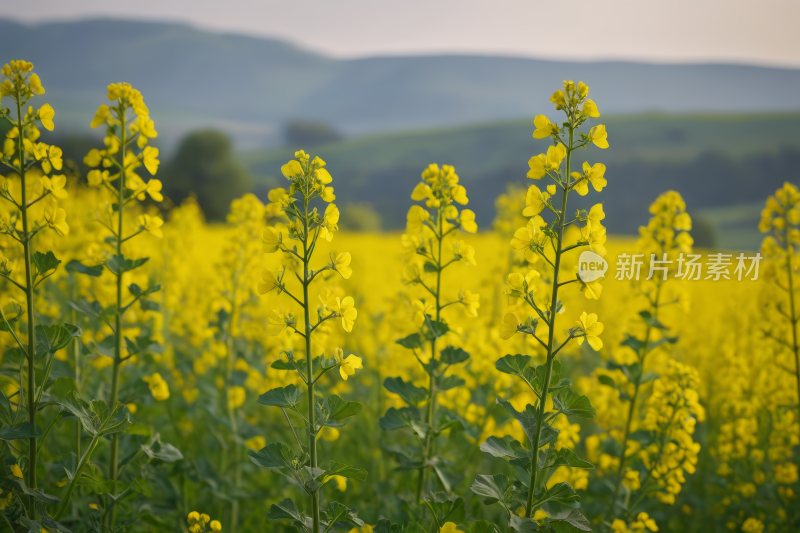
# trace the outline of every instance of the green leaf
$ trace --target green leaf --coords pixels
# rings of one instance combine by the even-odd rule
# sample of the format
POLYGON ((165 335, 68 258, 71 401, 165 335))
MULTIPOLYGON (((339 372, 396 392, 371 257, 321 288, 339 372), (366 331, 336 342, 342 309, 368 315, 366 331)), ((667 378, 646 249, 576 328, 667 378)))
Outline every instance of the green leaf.
POLYGON ((269 444, 260 450, 256 451, 252 449, 248 449, 248 456, 251 462, 257 466, 268 469, 279 468, 288 468, 294 470, 299 466, 290 448, 279 442, 269 444))
POLYGON ((299 403, 302 393, 294 384, 287 385, 289 386, 272 389, 259 396, 258 403, 269 406, 274 406, 286 408, 290 408, 298 403, 299 403))
POLYGON ((438 267, 434 263, 430 261, 426 261, 423 266, 424 272, 431 273, 439 272, 438 271, 438 267))
POLYGON ((515 355, 507 355, 497 360, 495 365, 497 370, 504 373, 517 376, 527 380, 523 372, 527 368, 533 357, 526 355, 517 354, 515 355))
POLYGON ((442 375, 436 377, 436 389, 440 391, 446 391, 458 387, 465 385, 465 380, 457 376, 452 375, 448 376, 440 376, 442 375))
MULTIPOLYGON (((130 419, 130 413, 127 407, 118 401, 114 409, 102 423, 99 432, 101 436, 104 436, 116 433, 124 432, 132 423, 130 419)), ((91 404, 93 408, 95 404, 99 402, 105 407, 105 402, 94 400, 91 404)))
POLYGON ((106 266, 116 275, 133 270, 141 266, 147 262, 150 258, 142 258, 134 260, 127 259, 122 255, 114 255, 106 262, 106 266))
POLYGON ((58 403, 62 409, 77 417, 86 431, 93 435, 97 434, 97 429, 95 426, 99 421, 97 417, 92 411, 89 404, 78 397, 76 391, 69 391, 64 400, 58 403))
POLYGON ((531 457, 531 452, 523 448, 521 444, 510 436, 506 436, 502 438, 491 436, 485 442, 480 445, 480 450, 493 456, 509 461, 515 459, 524 459, 529 461, 531 457))
POLYGON ((366 470, 342 463, 334 461, 329 461, 328 467, 315 477, 316 483, 308 484, 312 492, 316 492, 323 485, 335 476, 339 476, 358 481, 365 481, 368 474, 366 470))
POLYGON ((156 311, 156 312, 160 311, 160 304, 156 302, 151 301, 142 299, 139 302, 141 309, 147 311, 156 311))
POLYGON ((362 404, 351 401, 346 401, 337 395, 333 395, 324 400, 325 409, 328 414, 327 418, 330 420, 339 420, 354 416, 361 412, 362 408, 362 404))
POLYGON ((419 414, 416 409, 409 407, 405 407, 400 409, 393 408, 389 408, 384 416, 379 419, 379 425, 383 431, 390 431, 406 427, 411 427, 411 420, 419 420, 419 414))
POLYGON ((373 533, 406 533, 409 529, 409 523, 393 523, 387 519, 381 519, 376 524, 373 529, 373 533))
POLYGON ((551 379, 551 384, 548 390, 549 394, 553 394, 563 389, 568 388, 572 385, 571 379, 564 378, 560 380, 554 385, 551 379))
POLYGON ((43 276, 48 272, 56 269, 61 262, 56 257, 51 250, 45 254, 40 252, 34 252, 31 258, 31 262, 36 268, 36 272, 33 276, 34 282, 39 276, 43 276))
POLYGON ((622 346, 626 346, 631 348, 635 353, 640 353, 644 346, 644 342, 635 337, 630 335, 626 335, 624 340, 619 344, 622 346))
POLYGON ((175 462, 184 458, 181 452, 174 446, 170 444, 161 442, 158 434, 155 434, 147 445, 141 445, 141 449, 152 459, 157 459, 169 463, 175 462))
MULTIPOLYGON (((528 404, 523 412, 518 412, 509 402, 498 397, 496 402, 503 406, 510 415, 518 421, 529 439, 531 447, 535 439, 537 424, 536 412, 534 407, 528 404)), ((548 444, 556 438, 559 432, 548 425, 544 425, 541 432, 539 444, 540 448, 548 444)))
POLYGON ((324 512, 327 518, 328 524, 339 522, 353 524, 359 527, 364 527, 364 522, 357 517, 358 510, 354 509, 349 509, 344 505, 338 502, 331 502, 325 507, 324 512))
POLYGON ((477 520, 472 524, 470 528, 469 533, 499 533, 497 527, 492 523, 485 520, 477 520))
POLYGON ((384 386, 388 391, 398 395, 409 405, 416 407, 427 398, 427 390, 423 388, 417 387, 411 383, 405 381, 399 377, 385 379, 384 386))
POLYGON ((408 349, 414 349, 418 348, 422 346, 422 340, 419 333, 415 333, 395 342, 408 349))
POLYGON ((548 502, 571 503, 580 501, 580 497, 567 482, 562 482, 554 485, 543 494, 538 497, 533 507, 535 509, 548 502))
POLYGON ((306 516, 298 510, 297 506, 291 499, 287 498, 277 504, 272 504, 269 511, 266 516, 268 519, 279 520, 292 520, 292 525, 303 533, 308 533, 313 526, 313 522, 311 518, 306 516))
POLYGON ((42 430, 38 427, 32 428, 30 422, 26 420, 10 426, 6 426, 0 429, 0 440, 11 441, 21 439, 38 438, 42 436, 43 434, 42 430))
MULTIPOLYGON (((539 470, 543 470, 549 468, 564 466, 587 469, 593 469, 594 465, 584 460, 580 459, 574 451, 566 448, 555 451, 555 455, 546 460, 543 466, 540 466, 539 470)), ((540 464, 543 463, 541 455, 544 450, 540 450, 540 464)))
POLYGON ((589 521, 577 510, 572 510, 567 517, 561 520, 551 521, 549 524, 555 533, 574 533, 580 531, 591 531, 591 526, 589 521))
POLYGON ((103 314, 103 310, 99 302, 95 301, 90 303, 84 300, 82 300, 76 303, 74 302, 69 302, 69 305, 74 309, 82 313, 95 318, 100 318, 103 314))
POLYGON ((436 321, 432 319, 430 315, 425 315, 425 322, 431 334, 434 338, 438 338, 443 336, 449 331, 449 327, 447 323, 443 321, 436 321))
POLYGON ((580 395, 574 392, 570 389, 563 389, 553 399, 554 407, 567 416, 577 416, 583 418, 595 418, 596 414, 596 410, 592 406, 589 399, 584 395, 580 395))
POLYGON ((669 328, 659 322, 655 317, 653 317, 649 310, 644 310, 639 312, 639 314, 648 326, 664 330, 669 328))
POLYGON ((81 328, 71 324, 66 323, 49 326, 40 324, 34 327, 39 342, 50 352, 55 352, 65 347, 69 344, 73 337, 80 337, 83 333, 81 328))
POLYGON ((146 351, 150 351, 159 346, 158 343, 153 340, 148 336, 138 337, 135 342, 125 337, 124 338, 128 352, 128 355, 134 355, 146 351))
POLYGON ((61 500, 61 498, 47 494, 37 489, 32 489, 28 487, 23 479, 15 476, 12 478, 20 487, 23 493, 33 497, 37 500, 45 503, 46 504, 58 504, 61 500))
POLYGON ((509 521, 509 527, 513 530, 519 533, 527 533, 531 531, 534 531, 539 529, 538 523, 530 518, 522 517, 513 514, 509 521))
POLYGON ((447 365, 451 365, 461 363, 465 361, 470 357, 469 353, 460 348, 457 348, 452 346, 448 346, 442 350, 440 357, 441 361, 447 365))
POLYGON ((470 489, 476 494, 483 497, 484 503, 488 505, 499 502, 504 508, 508 509, 514 495, 514 488, 508 477, 502 474, 495 475, 477 475, 470 489))
POLYGON ((428 496, 423 497, 422 503, 428 507, 432 514, 437 525, 437 529, 441 528, 446 522, 453 522, 456 524, 462 523, 466 515, 464 501, 461 497, 449 496, 444 492, 438 492, 432 493, 428 496))
MULTIPOLYGON (((546 376, 546 365, 538 365, 535 369, 534 387, 540 391, 546 376)), ((562 366, 560 361, 557 359, 553 361, 550 382, 550 386, 552 387, 554 383, 559 383, 562 366)))
POLYGON ((103 269, 103 265, 89 266, 84 265, 77 260, 73 259, 65 265, 66 270, 72 272, 79 273, 87 275, 94 277, 98 277, 102 275, 103 269))
POLYGON ((602 375, 598 377, 599 382, 604 385, 614 388, 616 388, 617 387, 615 382, 610 376, 604 375, 602 375))

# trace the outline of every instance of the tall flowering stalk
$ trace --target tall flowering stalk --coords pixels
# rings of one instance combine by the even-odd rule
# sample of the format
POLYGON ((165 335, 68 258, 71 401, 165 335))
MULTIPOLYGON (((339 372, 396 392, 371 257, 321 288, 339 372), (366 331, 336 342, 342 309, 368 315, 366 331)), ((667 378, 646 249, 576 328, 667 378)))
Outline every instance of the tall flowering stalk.
MULTIPOLYGON (((55 352, 70 343, 73 337, 81 335, 81 329, 71 324, 35 325, 34 290, 55 273, 60 262, 52 251, 42 252, 34 250, 34 237, 49 227, 62 237, 69 233, 65 209, 58 207, 58 200, 67 198, 65 175, 51 173, 62 169, 62 150, 37 141, 40 135, 36 122, 51 132, 54 128, 54 109, 47 103, 36 109, 32 106, 23 110, 33 97, 46 93, 38 75, 32 72, 33 64, 20 59, 4 65, 0 71, 5 79, 0 87, 0 98, 11 99, 13 110, 0 105, 0 117, 11 125, 4 142, 0 162, 12 171, 3 181, 0 196, 14 207, 0 222, 0 232, 10 238, 5 253, 22 251, 19 258, 4 257, 0 265, 0 275, 25 294, 25 309, 11 298, 5 309, 0 308, 0 331, 10 332, 17 344, 20 357, 18 397, 15 410, 3 392, 2 420, 5 426, 12 426, 17 430, 3 438, 4 444, 21 455, 23 450, 16 447, 27 444, 27 464, 24 481, 29 489, 37 488, 38 438, 43 436, 37 425, 37 412, 52 369, 55 352), (36 347, 43 347, 45 352, 44 374, 40 387, 36 385, 36 360, 41 353, 36 347), (23 271, 17 276, 14 272, 17 261, 22 263, 23 271), (27 340, 20 339, 23 323, 27 340), (26 321, 19 320, 25 314, 26 321)), ((27 517, 35 520, 37 513, 35 493, 27 492, 27 517)))
POLYGON ((322 355, 314 357, 312 336, 324 322, 337 318, 346 332, 351 332, 357 316, 353 298, 349 296, 340 299, 327 287, 322 287, 316 304, 310 295, 311 284, 326 272, 337 272, 347 280, 352 274, 350 253, 331 252, 329 262, 314 270, 310 265, 320 237, 330 242, 338 229, 339 211, 333 201, 332 177, 319 157, 312 159, 302 150, 280 170, 290 182, 289 190, 281 188, 270 191, 269 198, 289 219, 288 227, 283 230, 268 225, 263 232, 263 253, 286 253, 293 264, 302 265, 302 270, 292 272, 301 286, 301 294, 288 286, 286 266, 279 272, 264 270, 257 291, 262 295, 275 290, 278 294, 285 293, 302 309, 303 322, 298 326, 298 317, 292 313, 274 310, 270 314, 267 330, 270 335, 281 335, 287 330, 304 338, 305 359, 296 359, 292 351, 283 352, 285 358, 272 363, 272 368, 296 372, 306 388, 306 402, 305 417, 300 408, 304 394, 293 384, 269 390, 260 396, 259 403, 280 408, 295 438, 299 454, 281 442, 269 444, 260 450, 248 449, 248 456, 255 465, 285 476, 299 484, 309 496, 310 517, 300 511, 294 501, 288 498, 272 506, 267 517, 273 519, 290 519, 300 531, 318 533, 323 525, 328 532, 336 521, 361 526, 365 523, 357 517, 357 511, 337 502, 331 502, 321 511, 320 493, 323 486, 337 476, 362 481, 368 476, 365 470, 332 460, 323 468, 318 456, 317 439, 324 427, 341 427, 344 420, 361 412, 362 405, 334 394, 324 399, 317 394, 317 382, 330 370, 337 368, 344 381, 362 366, 362 359, 352 354, 345 357, 342 348, 334 348, 326 358, 324 348, 322 355), (304 441, 298 432, 287 410, 302 419, 307 429, 304 441), (328 203, 323 215, 312 204, 315 200, 328 203), (316 323, 312 323, 312 308, 316 306, 316 323))
POLYGON ((631 361, 610 364, 609 369, 618 370, 624 375, 619 384, 607 373, 600 378, 603 384, 620 390, 620 399, 629 401, 620 448, 619 465, 611 501, 610 520, 614 520, 619 507, 628 515, 632 511, 625 503, 631 500, 627 495, 623 502, 617 502, 624 481, 629 490, 640 486, 638 469, 626 469, 627 458, 639 452, 641 435, 635 444, 630 442, 631 433, 638 429, 635 419, 642 387, 656 378, 654 373, 646 370, 647 356, 661 346, 677 342, 677 337, 668 336, 668 328, 659 319, 659 314, 665 307, 677 304, 687 307, 688 301, 685 295, 669 290, 668 284, 676 278, 695 279, 699 274, 696 261, 698 257, 684 254, 691 254, 693 241, 689 233, 692 223, 683 198, 676 191, 668 191, 657 198, 650 207, 651 217, 646 227, 640 227, 640 238, 637 244, 639 255, 645 259, 645 272, 638 272, 642 265, 636 266, 636 257, 620 256, 623 265, 629 263, 625 273, 617 274, 621 278, 626 278, 634 283, 639 294, 646 299, 647 308, 639 312, 641 333, 626 335, 623 345, 634 352, 635 358, 631 361), (626 392, 632 386, 632 395, 626 392))
MULTIPOLYGON (((111 382, 110 405, 116 405, 119 397, 121 367, 124 362, 154 344, 150 338, 130 339, 124 336, 125 312, 140 299, 160 290, 160 284, 144 289, 133 283, 127 287, 131 300, 127 301, 123 290, 126 274, 146 263, 149 258, 128 259, 124 254, 124 244, 144 231, 161 238, 163 221, 160 217, 143 214, 133 223, 125 219, 126 208, 137 201, 144 201, 147 196, 158 202, 163 200, 161 182, 157 179, 144 180, 136 173, 142 166, 152 175, 157 174, 159 149, 148 145, 150 141, 158 136, 140 92, 126 83, 109 84, 107 96, 112 105, 100 105, 90 125, 94 128, 105 125, 104 150, 92 149, 83 160, 90 168, 102 166, 104 170, 96 169, 88 172, 89 185, 103 188, 111 194, 97 220, 112 236, 104 241, 111 247, 102 264, 116 277, 116 305, 111 309, 102 309, 98 303, 72 303, 76 309, 105 322, 114 334, 106 338, 114 344, 98 343, 95 347, 98 352, 113 359, 111 382), (113 316, 113 326, 109 320, 113 316)), ((112 437, 109 468, 109 476, 113 483, 117 481, 119 436, 116 432, 112 437)), ((85 268, 84 272, 93 275, 100 275, 102 271, 85 268)))
POLYGON ((387 378, 384 385, 387 390, 400 396, 407 406, 400 409, 390 408, 380 422, 381 428, 386 431, 404 428, 413 432, 420 444, 420 455, 401 458, 401 464, 419 470, 414 502, 420 503, 428 470, 433 469, 445 489, 450 492, 451 483, 445 474, 443 460, 436 456, 435 443, 437 436, 459 422, 445 413, 437 415, 437 397, 439 393, 465 384, 462 378, 444 375, 452 365, 463 363, 470 357, 463 349, 449 345, 437 351, 437 341, 451 330, 441 314, 445 308, 457 304, 463 306, 468 316, 476 318, 481 296, 462 289, 456 298, 449 302, 443 301, 442 274, 448 267, 460 261, 470 265, 476 265, 474 248, 455 236, 458 229, 474 234, 478 230, 474 212, 468 209, 458 210, 455 204, 466 205, 468 201, 466 190, 452 166, 432 164, 422 172, 422 180, 412 192, 411 199, 425 202, 425 207, 415 205, 410 208, 407 217, 407 233, 402 236, 402 244, 409 263, 403 268, 402 279, 405 284, 422 286, 427 296, 413 302, 415 311, 414 324, 418 331, 398 341, 400 345, 412 351, 426 373, 427 389, 404 381, 401 377, 387 378), (424 405, 424 413, 420 412, 420 405, 424 405))
MULTIPOLYGON (((587 195, 590 185, 598 192, 606 186, 605 165, 584 163, 581 172, 572 172, 572 154, 592 143, 603 150, 609 146, 604 125, 595 126, 586 134, 577 131, 591 117, 600 116, 596 104, 587 98, 589 90, 585 84, 565 81, 563 90, 556 91, 549 100, 567 116, 559 127, 542 114, 535 118, 534 138, 554 141, 547 153, 530 158, 528 178, 538 180, 548 176, 553 182, 544 192, 533 184, 528 190, 523 216, 528 217, 527 225, 516 230, 511 246, 523 251, 529 264, 543 259, 550 268, 541 273, 532 271, 526 275, 515 273, 508 275, 506 293, 512 303, 521 300, 537 314, 521 322, 515 313, 506 313, 500 328, 501 337, 508 339, 518 332, 532 336, 545 351, 545 364, 533 367, 531 355, 506 355, 497 361, 496 370, 520 378, 537 399, 520 412, 509 402, 501 398, 496 400, 521 426, 528 439, 526 447, 508 435, 503 438, 491 437, 480 446, 482 451, 511 462, 519 479, 513 483, 503 474, 477 476, 470 489, 488 503, 500 502, 507 514, 510 527, 520 532, 536 529, 542 525, 534 520, 537 511, 547 507, 551 515, 581 498, 566 480, 547 488, 546 481, 557 467, 593 468, 592 464, 581 459, 567 447, 556 448, 555 442, 559 432, 553 425, 558 415, 594 418, 596 413, 588 398, 570 390, 571 380, 562 377, 562 363, 555 358, 573 339, 580 346, 585 340, 593 350, 600 350, 603 344, 599 336, 604 329, 595 314, 582 313, 576 325, 565 331, 567 337, 561 341, 556 339, 558 315, 565 311, 559 297, 559 288, 577 282, 588 298, 599 298, 602 289, 598 279, 561 279, 561 268, 564 254, 586 247, 600 256, 605 255, 605 228, 599 223, 605 216, 599 203, 589 211, 579 210, 573 218, 568 216, 567 203, 570 192, 587 195), (586 223, 576 244, 564 245, 564 228, 580 222, 586 223), (548 224, 541 214, 545 209, 554 216, 548 224), (514 512, 520 503, 524 508, 524 518, 514 512), (560 191, 560 205, 552 203, 560 191), (540 296, 541 285, 550 289, 540 296)), ((573 510, 561 518, 548 521, 547 526, 562 531, 588 530, 589 523, 580 512, 573 510)))

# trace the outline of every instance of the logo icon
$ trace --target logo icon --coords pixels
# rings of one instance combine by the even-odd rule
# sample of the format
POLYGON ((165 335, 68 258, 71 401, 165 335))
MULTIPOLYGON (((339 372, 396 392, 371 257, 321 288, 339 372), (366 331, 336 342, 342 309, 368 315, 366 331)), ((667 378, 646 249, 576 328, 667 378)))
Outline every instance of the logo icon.
POLYGON ((601 256, 591 251, 587 250, 587 251, 582 252, 579 258, 579 266, 578 273, 581 280, 588 283, 604 277, 608 269, 608 262, 601 256))

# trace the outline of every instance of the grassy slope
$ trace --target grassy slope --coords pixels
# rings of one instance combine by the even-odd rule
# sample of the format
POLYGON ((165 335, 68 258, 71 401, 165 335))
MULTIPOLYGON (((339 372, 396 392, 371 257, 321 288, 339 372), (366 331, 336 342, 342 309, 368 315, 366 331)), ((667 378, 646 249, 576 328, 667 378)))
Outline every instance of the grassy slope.
MULTIPOLYGON (((800 154, 800 113, 789 114, 695 115, 670 115, 656 114, 602 117, 609 131, 610 149, 601 151, 593 147, 578 156, 591 162, 602 161, 608 166, 609 189, 592 199, 606 202, 610 229, 619 233, 632 233, 643 220, 642 204, 647 205, 661 192, 673 187, 684 195, 691 210, 704 209, 700 214, 715 226, 720 245, 753 248, 754 238, 741 234, 752 229, 753 216, 743 216, 740 226, 730 224, 730 212, 736 218, 741 210, 725 211, 729 206, 750 205, 761 202, 781 181, 795 179, 790 170, 800 154)), ((398 198, 406 199, 423 168, 431 162, 454 164, 471 197, 470 207, 478 213, 479 223, 485 228, 493 215, 493 201, 509 182, 525 182, 528 158, 544 150, 547 144, 531 138, 533 127, 530 120, 517 120, 456 128, 364 137, 312 149, 328 162, 340 201, 370 201, 377 207, 389 227, 401 225, 408 202, 397 202, 398 198)), ((257 179, 259 193, 282 183, 279 167, 292 157, 292 148, 273 151, 243 153, 241 158, 257 179)))

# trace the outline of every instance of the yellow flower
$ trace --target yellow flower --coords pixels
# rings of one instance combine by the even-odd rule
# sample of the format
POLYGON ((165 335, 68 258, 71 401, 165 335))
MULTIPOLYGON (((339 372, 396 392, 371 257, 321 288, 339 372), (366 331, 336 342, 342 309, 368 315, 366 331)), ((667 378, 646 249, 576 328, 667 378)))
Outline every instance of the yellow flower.
POLYGON ((468 245, 462 240, 461 240, 453 244, 453 251, 455 255, 459 258, 464 259, 466 265, 477 265, 474 254, 475 254, 475 250, 472 246, 468 245))
POLYGON ((540 244, 538 238, 539 229, 544 225, 544 220, 538 215, 531 218, 526 226, 516 230, 510 244, 514 248, 520 250, 525 250, 525 254, 526 260, 530 263, 534 263, 538 261, 538 256, 536 252, 540 244))
POLYGON ((326 209, 321 226, 321 234, 329 243, 333 237, 333 232, 338 230, 338 224, 340 213, 336 205, 331 203, 326 209))
POLYGON ((402 271, 402 283, 407 285, 411 284, 416 283, 420 280, 421 273, 418 265, 415 264, 405 265, 402 271))
POLYGON ((221 523, 217 520, 212 520, 210 523, 210 527, 213 532, 220 532, 222 528, 221 523))
POLYGON ((157 171, 160 161, 158 160, 159 150, 158 148, 148 146, 143 149, 142 156, 143 164, 150 173, 151 175, 155 175, 157 171))
POLYGON ((159 238, 163 238, 163 232, 160 227, 165 223, 160 217, 154 216, 150 216, 145 214, 138 217, 138 221, 141 228, 142 228, 153 235, 159 238))
POLYGON ((556 110, 560 110, 564 108, 567 104, 564 92, 560 90, 553 92, 550 98, 550 102, 556 105, 556 110))
POLYGON ((423 225, 423 222, 430 221, 430 214, 423 207, 416 205, 412 205, 407 214, 407 231, 410 233, 415 233, 421 229, 423 225))
POLYGON ((232 386, 228 391, 228 403, 231 408, 237 408, 243 405, 245 401, 246 397, 246 392, 243 386, 232 386))
POLYGON ((268 318, 267 335, 272 336, 276 336, 284 332, 291 322, 292 324, 293 317, 290 313, 285 315, 272 309, 268 318))
POLYGON ((628 533, 628 529, 626 523, 622 520, 616 518, 613 522, 611 527, 612 533, 628 533))
POLYGON ((607 140, 607 133, 604 125, 599 125, 591 128, 589 136, 590 139, 598 148, 605 149, 609 147, 609 144, 607 140))
POLYGON ((200 515, 198 512, 194 511, 190 512, 188 516, 187 521, 190 525, 200 520, 200 515))
POLYGON ((255 436, 246 440, 246 446, 251 449, 257 450, 261 450, 262 448, 266 446, 266 439, 262 436, 255 436))
POLYGON ((100 126, 106 122, 110 115, 109 105, 104 104, 99 106, 90 124, 90 127, 93 128, 100 126))
POLYGON ((602 286, 599 279, 589 282, 585 282, 579 278, 578 279, 580 286, 580 291, 584 292, 586 299, 599 299, 602 292, 602 286))
POLYGON ((606 229, 602 226, 596 223, 592 225, 591 221, 587 221, 587 225, 585 229, 586 233, 585 239, 589 245, 590 249, 599 255, 605 256, 607 252, 604 245, 607 239, 606 233, 606 229))
POLYGON ((170 395, 168 385, 163 379, 160 374, 156 372, 150 376, 145 376, 141 379, 147 383, 154 398, 158 401, 163 401, 168 399, 170 395))
POLYGON ((284 176, 288 179, 296 178, 302 176, 304 172, 302 167, 300 163, 296 160, 292 160, 287 163, 281 167, 281 171, 284 176))
POLYGON ((465 307, 465 312, 467 316, 476 317, 478 316, 478 310, 480 307, 480 294, 475 294, 468 290, 460 290, 458 294, 459 300, 465 307))
POLYGON ((324 187, 322 191, 321 196, 322 200, 329 203, 335 200, 336 198, 333 187, 324 187))
POLYGON ((262 235, 262 240, 263 244, 262 249, 262 253, 274 253, 280 249, 281 243, 281 234, 274 228, 269 226, 264 228, 262 235))
POLYGON ((440 528, 439 533, 465 533, 459 530, 458 531, 456 524, 452 522, 447 522, 440 528))
POLYGON ((572 173, 571 177, 576 180, 573 186, 574 189, 579 195, 584 196, 588 193, 588 185, 590 182, 596 191, 599 192, 607 185, 607 181, 604 176, 607 167, 601 163, 590 166, 588 162, 584 162, 583 167, 583 174, 576 172, 572 173))
POLYGON ((10 469, 13 475, 18 478, 24 478, 24 476, 20 468, 17 464, 10 465, 10 469))
POLYGON ((420 201, 432 197, 432 190, 427 184, 420 182, 416 186, 411 195, 411 199, 415 201, 420 201))
POLYGON ((87 175, 87 179, 90 186, 95 187, 102 185, 105 180, 106 182, 109 178, 109 171, 106 170, 102 171, 97 169, 90 171, 87 175))
POLYGON ((512 337, 518 331, 518 327, 521 323, 517 317, 514 313, 507 313, 504 315, 503 322, 500 324, 499 329, 500 335, 502 339, 506 340, 512 337))
POLYGON ((42 95, 46 92, 44 88, 41 83, 39 76, 35 73, 29 78, 30 88, 32 92, 38 95, 42 95))
POLYGON ((51 169, 51 166, 57 170, 61 170, 63 166, 63 162, 62 158, 63 152, 59 147, 55 146, 50 146, 47 155, 47 159, 42 162, 42 168, 45 173, 49 173, 51 169))
POLYGON ((423 324, 425 320, 425 316, 431 313, 434 308, 433 304, 427 304, 421 300, 415 300, 412 304, 412 309, 414 313, 413 318, 414 323, 419 327, 423 324))
POLYGON ((64 199, 68 196, 67 192, 64 188, 66 184, 66 176, 62 175, 55 175, 50 178, 44 176, 40 178, 40 182, 43 188, 56 198, 60 199, 64 199))
POLYGON ((140 135, 149 138, 156 138, 158 134, 154 127, 154 121, 146 115, 140 115, 137 119, 136 125, 139 131, 140 135))
MULTIPOLYGON (((152 179, 147 182, 145 187, 144 192, 148 194, 152 199, 158 202, 163 201, 163 196, 161 192, 163 186, 161 181, 157 179, 152 179)), ((140 200, 144 198, 141 196, 140 200)))
POLYGON ((44 104, 39 111, 39 118, 41 122, 43 127, 49 131, 53 131, 54 127, 53 119, 55 114, 54 110, 50 104, 44 104))
POLYGON ((645 527, 653 532, 657 532, 659 529, 655 521, 649 517, 648 513, 642 512, 638 514, 637 519, 636 525, 637 525, 643 528, 645 527))
POLYGON ((535 290, 535 286, 532 285, 533 281, 540 277, 540 273, 534 270, 530 270, 524 278, 521 273, 512 273, 507 276, 507 287, 505 287, 504 292, 508 297, 508 304, 512 305, 516 303, 518 299, 524 297, 528 293, 535 290))
POLYGON ((763 533, 764 529, 764 525, 762 521, 751 517, 746 520, 742 526, 742 533, 763 533))
POLYGON ((337 310, 337 314, 341 319, 343 329, 347 332, 351 332, 357 315, 357 311, 354 306, 354 298, 348 296, 340 301, 338 297, 336 298, 337 310))
POLYGON ((261 276, 261 282, 258 283, 257 290, 258 294, 261 295, 265 294, 279 287, 278 281, 276 277, 272 271, 267 269, 263 269, 261 276))
POLYGON ((600 116, 599 110, 594 102, 590 99, 586 100, 582 109, 582 114, 588 117, 596 118, 600 116))
POLYGON ((360 369, 363 368, 362 363, 362 359, 356 356, 351 354, 346 358, 341 361, 339 368, 342 379, 346 381, 350 375, 354 374, 356 369, 360 369))
POLYGON ((587 218, 593 225, 600 225, 599 222, 605 218, 605 215, 602 204, 595 204, 588 213, 587 218))
POLYGON ((586 335, 582 336, 576 338, 578 345, 583 345, 584 338, 595 351, 599 351, 603 347, 603 343, 599 336, 603 331, 604 327, 603 324, 597 321, 597 315, 594 313, 588 314, 584 311, 577 323, 580 327, 580 331, 586 335))
POLYGON ((559 130, 558 126, 555 125, 550 122, 549 118, 543 115, 537 115, 534 120, 534 124, 537 128, 533 133, 533 137, 537 139, 542 139, 558 134, 559 130))
POLYGON ((477 233, 478 227, 475 221, 475 214, 472 210, 468 209, 462 209, 458 222, 463 230, 469 233, 477 233))
POLYGON ((533 179, 540 179, 545 176, 548 171, 555 171, 557 172, 563 159, 566 157, 566 147, 562 144, 548 147, 547 155, 543 154, 532 157, 528 163, 530 169, 526 177, 533 179))
POLYGON ((133 403, 129 403, 125 404, 129 411, 132 415, 135 415, 138 409, 137 405, 133 403))
POLYGON ((531 185, 528 190, 526 196, 526 207, 523 212, 523 216, 528 217, 539 215, 546 206, 550 196, 549 192, 543 193, 536 185, 531 185))
POLYGON ((352 274, 352 268, 349 266, 351 261, 351 255, 349 252, 341 253, 334 252, 330 254, 332 269, 340 273, 344 279, 349 279, 352 274))
POLYGON ((52 204, 45 209, 44 216, 47 225, 55 230, 58 235, 63 236, 67 235, 69 232, 69 226, 66 221, 66 211, 62 208, 58 208, 56 204, 52 204))

